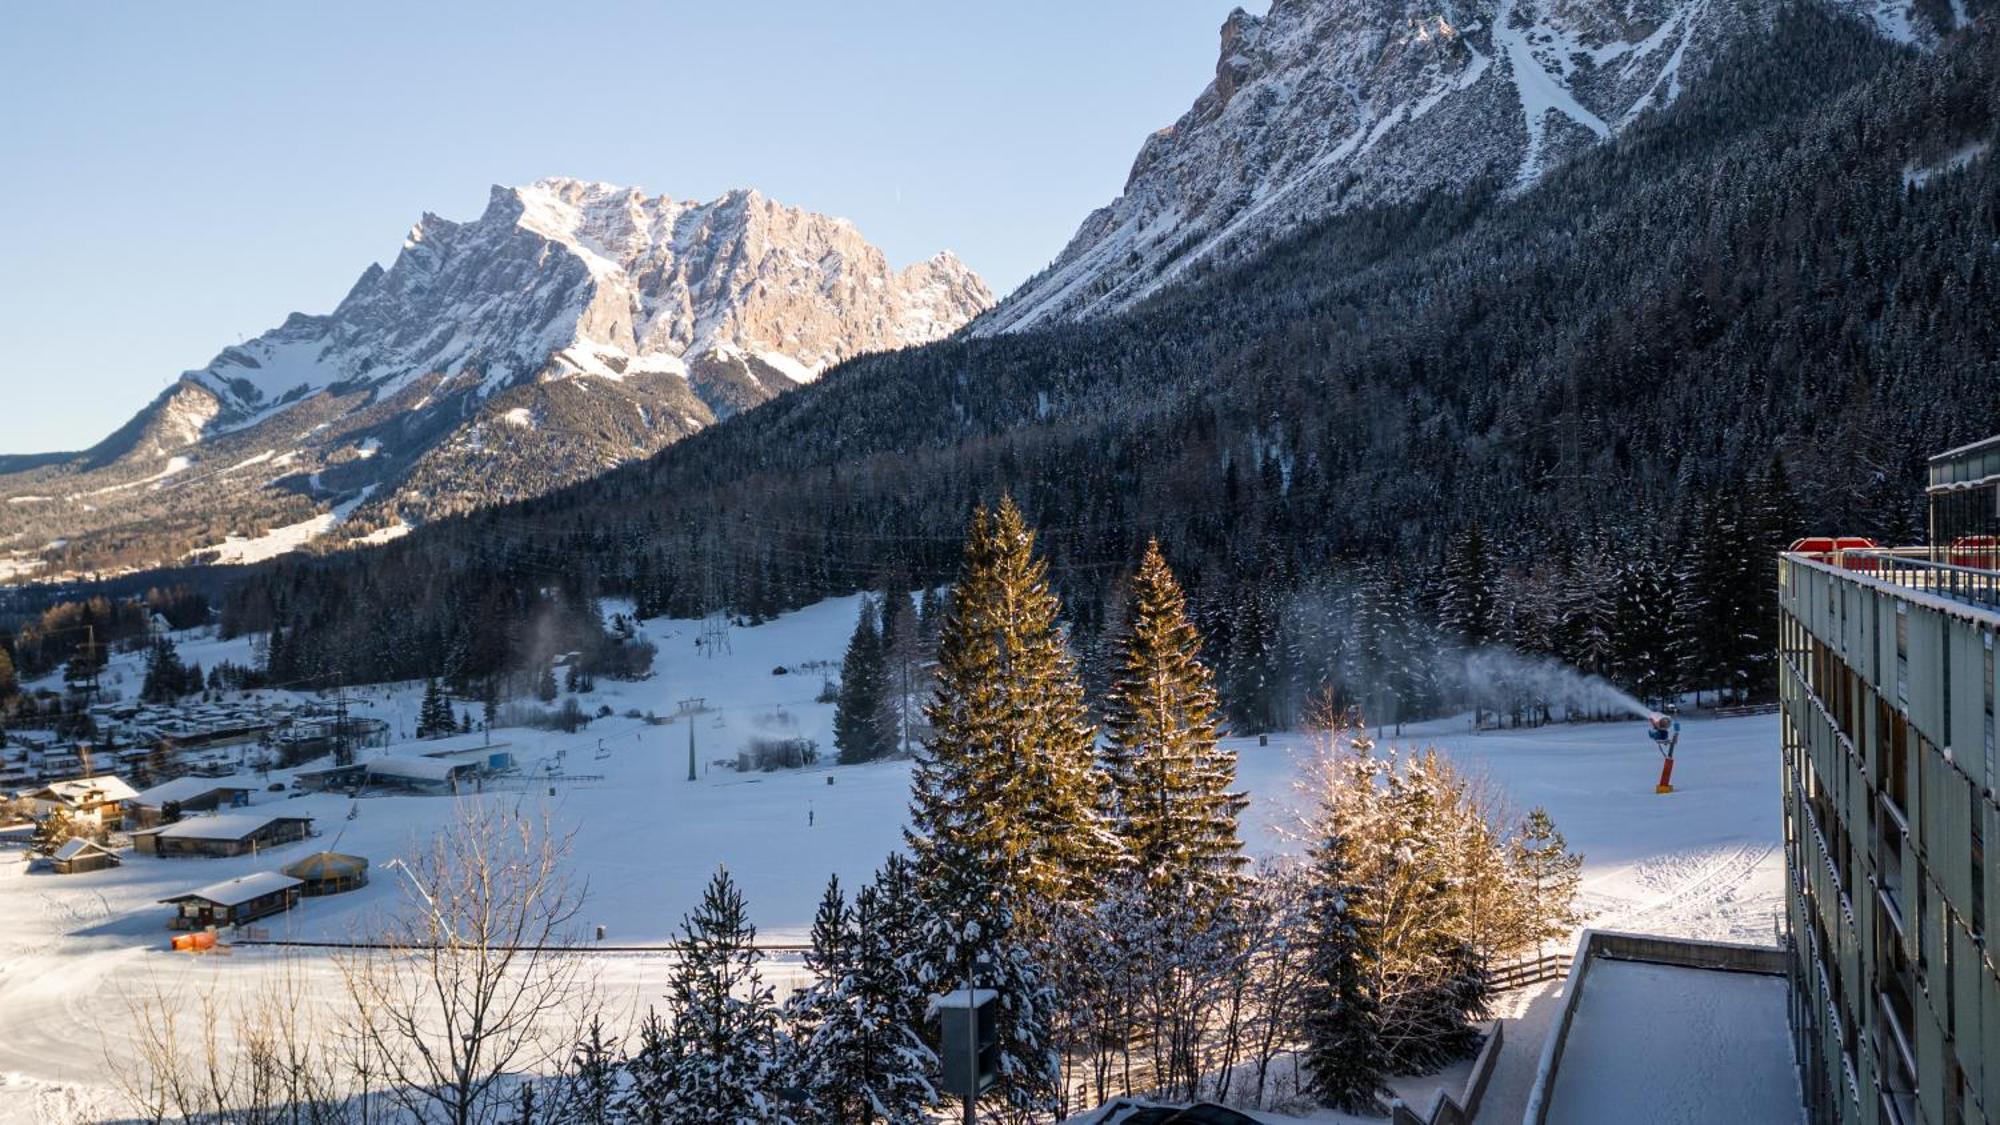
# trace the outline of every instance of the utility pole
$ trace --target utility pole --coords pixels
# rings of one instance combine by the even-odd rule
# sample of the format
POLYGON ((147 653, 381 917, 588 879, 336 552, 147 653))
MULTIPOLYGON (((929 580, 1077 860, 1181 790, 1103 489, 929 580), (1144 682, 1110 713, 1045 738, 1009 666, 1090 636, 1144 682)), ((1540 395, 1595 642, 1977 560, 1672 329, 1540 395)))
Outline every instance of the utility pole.
POLYGON ((337 765, 350 765, 353 760, 353 752, 348 740, 348 720, 344 690, 344 672, 337 679, 336 713, 334 739, 334 758, 337 765))
POLYGON ((94 624, 86 624, 87 639, 86 649, 89 671, 87 694, 87 704, 93 704, 98 700, 100 690, 99 669, 99 660, 95 638, 94 624))
POLYGON ((965 970, 964 981, 967 1035, 967 1085, 963 1098, 963 1125, 977 1125, 977 1100, 979 1085, 979 1024, 975 989, 976 961, 968 946, 965 955, 965 970))
POLYGON ((695 717, 702 709, 705 701, 704 697, 680 701, 681 712, 687 720, 689 733, 688 748, 688 781, 693 782, 697 780, 696 763, 696 750, 695 717))

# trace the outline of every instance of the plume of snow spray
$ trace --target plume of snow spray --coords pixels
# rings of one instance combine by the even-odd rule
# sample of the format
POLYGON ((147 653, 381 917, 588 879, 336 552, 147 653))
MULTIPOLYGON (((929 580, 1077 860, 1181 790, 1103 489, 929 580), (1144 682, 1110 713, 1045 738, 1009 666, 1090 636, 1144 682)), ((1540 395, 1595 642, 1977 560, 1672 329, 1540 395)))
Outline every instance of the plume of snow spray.
POLYGON ((1526 655, 1504 648, 1479 648, 1466 653, 1463 662, 1464 685, 1469 699, 1485 708, 1504 712, 1526 705, 1570 712, 1623 712, 1642 719, 1654 718, 1654 712, 1635 698, 1602 678, 1584 673, 1552 659, 1526 655))

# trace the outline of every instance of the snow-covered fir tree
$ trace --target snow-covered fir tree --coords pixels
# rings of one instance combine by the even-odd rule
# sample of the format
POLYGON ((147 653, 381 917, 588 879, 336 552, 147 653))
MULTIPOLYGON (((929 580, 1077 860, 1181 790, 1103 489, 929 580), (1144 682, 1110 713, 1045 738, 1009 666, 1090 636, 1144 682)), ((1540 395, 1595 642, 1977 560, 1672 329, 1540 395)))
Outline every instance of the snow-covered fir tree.
POLYGON ((926 714, 930 729, 915 771, 908 844, 942 913, 964 914, 961 880, 974 880, 979 895, 997 894, 1008 913, 1019 916, 1029 902, 1084 902, 1115 859, 1117 843, 1100 816, 1095 740, 1075 668, 1057 620, 1060 608, 1021 512, 1008 497, 993 511, 977 509, 966 540, 964 564, 941 629, 937 681, 926 714))
POLYGON ((899 588, 885 592, 880 615, 885 697, 885 735, 896 753, 907 755, 911 752, 921 731, 923 707, 929 693, 927 661, 918 614, 907 591, 899 588))
POLYGON ((668 1022, 660 1017, 657 1011, 649 1011, 640 1024, 637 1037, 638 1045, 625 1064, 626 1084, 614 1099, 615 1118, 622 1122, 667 1122, 676 1067, 668 1022))
POLYGON ((886 736, 887 691, 883 644, 872 599, 862 598, 856 624, 844 656, 834 719, 834 739, 841 764, 854 764, 876 760, 893 749, 893 741, 886 736))
POLYGON ((803 1099, 799 1121, 829 1125, 919 1125, 937 1100, 931 1079, 938 1062, 919 1031, 921 988, 910 974, 907 948, 915 934, 900 918, 915 901, 905 865, 891 878, 899 887, 864 886, 849 909, 832 883, 815 918, 809 963, 818 978, 790 1003, 793 1045, 786 1068, 803 1099))
MULTIPOLYGON (((850 967, 851 913, 837 876, 831 876, 816 911, 810 930, 810 947, 805 957, 806 966, 815 983, 796 991, 784 1006, 783 1018, 794 1049, 792 1056, 796 1059, 817 1031, 827 1012, 837 1002, 832 986, 850 967)), ((796 1071, 805 1069, 788 1060, 787 1065, 796 1071)))
POLYGON ((793 1125, 789 1104, 780 1097, 779 1055, 782 1048, 778 1009, 758 967, 761 957, 741 893, 725 870, 718 870, 705 889, 700 904, 683 921, 680 954, 669 977, 668 1002, 671 1024, 651 1047, 662 1057, 641 1063, 641 1072, 655 1078, 664 1121, 712 1123, 716 1125, 793 1125))
POLYGON ((1236 821, 1248 798, 1232 790, 1236 756, 1219 745, 1218 705, 1210 671, 1200 658, 1201 639, 1187 616, 1185 598, 1156 542, 1151 542, 1130 585, 1128 622, 1118 640, 1117 669, 1105 708, 1108 738, 1102 756, 1111 821, 1136 876, 1159 892, 1171 887, 1195 888, 1217 900, 1227 899, 1245 862, 1236 821))
POLYGON ((1232 702, 1231 717, 1239 730, 1266 731, 1284 725, 1288 702, 1285 691, 1281 621, 1277 600, 1270 589, 1252 585, 1239 591, 1227 627, 1228 646, 1223 667, 1224 679, 1232 702))
POLYGON ((995 1085, 980 1096, 981 1113, 1012 1125, 1029 1125, 1053 1118, 1060 1103, 1060 1064, 1055 1033, 1057 997, 1035 952, 1035 940, 1021 931, 999 881, 979 874, 977 857, 956 868, 947 887, 925 886, 932 899, 922 921, 920 970, 917 979, 926 994, 940 997, 970 987, 997 995, 995 1085))
POLYGON ((1577 905, 1583 856, 1570 851, 1563 836, 1545 809, 1537 807, 1529 813, 1510 852, 1513 871, 1523 890, 1526 903, 1527 939, 1539 945, 1548 941, 1566 941, 1584 918, 1577 905))
POLYGON ((426 679, 425 689, 419 709, 415 734, 419 738, 432 738, 455 732, 458 726, 436 678, 426 679))
POLYGON ((1381 1008, 1373 989, 1379 977, 1378 927, 1359 908, 1367 890, 1350 875, 1349 843, 1334 824, 1331 809, 1322 810, 1325 834, 1313 844, 1308 868, 1303 939, 1306 948, 1301 1067, 1307 1088, 1319 1103, 1350 1113, 1373 1113, 1379 1108, 1378 1092, 1383 1089, 1387 1057, 1381 1038, 1381 1008))
POLYGON ((1664 566, 1649 557, 1625 559, 1617 569, 1613 593, 1609 643, 1609 674, 1643 700, 1661 699, 1671 693, 1678 682, 1675 609, 1670 580, 1664 566))
POLYGON ((1461 859, 1451 847, 1466 817, 1476 815, 1455 772, 1432 750, 1410 755, 1382 774, 1380 832, 1369 842, 1376 867, 1370 888, 1384 953, 1378 993, 1382 1001, 1383 1044, 1390 1065, 1403 1072, 1424 1073, 1474 1052, 1480 1040, 1476 1022, 1485 1018, 1489 991, 1486 969, 1470 939, 1467 915, 1472 908, 1461 859))
POLYGON ((610 1125, 615 1119, 621 1083, 618 1039, 607 1034, 600 1014, 593 1013, 588 1026, 572 1050, 561 1077, 554 1121, 559 1125, 610 1125))
POLYGON ((1490 546, 1479 523, 1475 522, 1453 539, 1445 561, 1443 594, 1439 608, 1439 623, 1462 644, 1475 647, 1491 643, 1499 618, 1490 546))

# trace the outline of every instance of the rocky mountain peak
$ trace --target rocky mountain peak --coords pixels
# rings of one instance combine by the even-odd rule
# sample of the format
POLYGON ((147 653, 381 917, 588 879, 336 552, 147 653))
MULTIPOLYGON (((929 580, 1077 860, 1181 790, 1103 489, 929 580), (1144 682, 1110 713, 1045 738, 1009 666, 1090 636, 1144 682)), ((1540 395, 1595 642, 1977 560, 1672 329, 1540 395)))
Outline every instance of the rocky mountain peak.
MULTIPOLYGON (((493 186, 483 213, 466 223, 423 213, 390 265, 369 265, 334 311, 323 315, 293 314, 272 331, 222 351, 99 447, 77 458, 36 458, 32 471, 0 475, 0 497, 17 492, 58 499, 36 500, 36 535, 68 540, 72 556, 96 534, 114 536, 135 525, 170 531, 167 510, 202 511, 201 527, 237 526, 254 539, 275 519, 331 513, 361 534, 546 490, 640 456, 810 379, 847 357, 928 342, 952 333, 993 302, 980 278, 948 251, 898 269, 849 222, 785 205, 745 188, 702 203, 589 180, 553 176, 520 186, 493 186)), ((167 563, 204 555, 190 532, 143 562, 167 563)))
MULTIPOLYGON (((1611 137, 1647 110, 1674 101, 1731 37, 1768 28, 1779 6, 1756 0, 1275 0, 1263 18, 1237 8, 1222 24, 1215 76, 1179 120, 1144 139, 1120 197, 1088 216, 1055 261, 971 327, 976 335, 1093 318, 1126 309, 1196 268, 1236 260, 1325 215, 1485 179, 1525 187, 1580 149, 1611 137)), ((1884 35, 1922 46, 1942 30, 1905 0, 1819 0, 1872 22, 1884 35)))

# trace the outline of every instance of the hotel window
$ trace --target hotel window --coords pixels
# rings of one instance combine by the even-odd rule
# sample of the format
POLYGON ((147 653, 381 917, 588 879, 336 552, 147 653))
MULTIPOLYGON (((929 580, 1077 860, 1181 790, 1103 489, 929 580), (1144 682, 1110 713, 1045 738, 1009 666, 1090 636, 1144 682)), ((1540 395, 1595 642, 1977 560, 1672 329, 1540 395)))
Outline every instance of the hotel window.
POLYGON ((1885 599, 1878 595, 1870 599, 1874 608, 1874 629, 1871 639, 1873 643, 1870 646, 1872 657, 1873 681, 1878 687, 1884 683, 1883 667, 1880 655, 1881 651, 1880 636, 1882 629, 1882 609, 1885 599))
POLYGON ((1940 682, 1942 699, 1941 728, 1947 735, 1947 744, 1944 749, 1948 760, 1952 760, 1952 748, 1949 744, 1949 734, 1953 729, 1951 720, 1952 708, 1952 677, 1949 670, 1953 667, 1950 647, 1951 629, 1948 624, 1939 630, 1940 646, 1940 682))
POLYGON ((1896 675, 1897 697, 1899 705, 1907 706, 1909 694, 1909 669, 1908 665, 1909 635, 1908 609, 1905 604, 1898 603, 1896 607, 1896 675))
POLYGON ((1969 922, 1970 933, 1977 939, 1983 938, 1985 914, 1985 903, 1983 833, 1981 803, 1976 794, 1976 786, 1972 786, 1973 791, 1971 825, 1970 857, 1971 908, 1969 922))
POLYGON ((1996 784, 1995 688, 1996 671, 1993 634, 1987 633, 1983 635, 1984 649, 1984 672, 1983 683, 1984 705, 1984 737, 1985 785, 1990 789, 1996 784))

